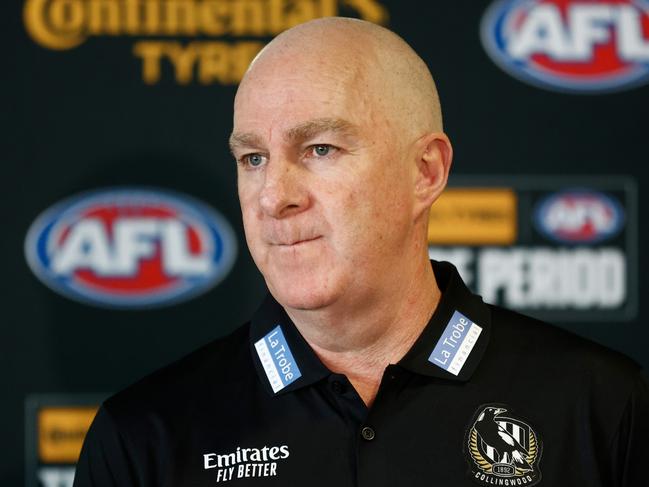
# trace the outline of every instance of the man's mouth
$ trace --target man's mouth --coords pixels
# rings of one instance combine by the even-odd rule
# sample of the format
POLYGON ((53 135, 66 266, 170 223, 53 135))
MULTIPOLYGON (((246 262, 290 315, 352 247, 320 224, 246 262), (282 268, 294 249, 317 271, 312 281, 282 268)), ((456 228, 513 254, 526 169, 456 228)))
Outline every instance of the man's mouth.
POLYGON ((285 242, 281 242, 274 245, 276 245, 280 247, 292 247, 297 246, 311 242, 312 242, 321 238, 321 236, 317 236, 315 237, 306 239, 291 241, 285 242))

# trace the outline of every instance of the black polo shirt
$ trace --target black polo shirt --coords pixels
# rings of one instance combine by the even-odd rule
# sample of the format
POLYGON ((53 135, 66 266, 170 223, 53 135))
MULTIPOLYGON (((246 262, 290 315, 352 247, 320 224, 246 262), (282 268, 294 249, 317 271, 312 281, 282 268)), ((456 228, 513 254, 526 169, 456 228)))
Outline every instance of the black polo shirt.
POLYGON ((374 405, 368 409, 345 376, 326 369, 282 309, 270 296, 247 324, 228 337, 216 341, 106 400, 87 435, 77 470, 74 486, 281 486, 338 487, 514 485, 581 486, 648 486, 649 453, 649 393, 636 365, 619 354, 541 322, 485 303, 465 287, 454 267, 444 262, 433 266, 443 296, 428 325, 406 356, 386 368, 374 405))

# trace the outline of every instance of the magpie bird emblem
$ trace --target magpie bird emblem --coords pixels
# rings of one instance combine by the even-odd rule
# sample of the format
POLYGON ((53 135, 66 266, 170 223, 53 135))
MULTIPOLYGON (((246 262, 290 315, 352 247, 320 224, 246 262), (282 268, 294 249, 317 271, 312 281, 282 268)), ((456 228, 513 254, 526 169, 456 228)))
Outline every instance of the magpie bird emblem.
POLYGON ((474 480, 483 485, 494 485, 494 478, 499 480, 495 485, 535 485, 540 479, 540 472, 538 468, 541 451, 541 443, 537 434, 529 424, 510 412, 508 406, 491 404, 480 407, 474 417, 467 433, 466 445, 470 468, 470 475, 474 480))

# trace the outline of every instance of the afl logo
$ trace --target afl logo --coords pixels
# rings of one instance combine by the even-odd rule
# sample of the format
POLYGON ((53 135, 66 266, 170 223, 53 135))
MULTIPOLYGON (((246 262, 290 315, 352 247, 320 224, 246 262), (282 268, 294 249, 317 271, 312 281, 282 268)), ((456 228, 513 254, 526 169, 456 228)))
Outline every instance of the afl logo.
POLYGON ((624 213, 620 204, 612 198, 601 193, 585 190, 563 192, 550 196, 541 201, 535 210, 534 219, 537 228, 541 234, 554 241, 571 244, 585 244, 596 243, 616 236, 622 228, 624 221, 624 213))
POLYGON ((25 253, 29 266, 40 280, 55 291, 71 299, 103 307, 132 308, 157 307, 187 300, 210 289, 226 276, 234 262, 236 254, 236 241, 233 232, 225 219, 207 205, 186 196, 154 189, 122 188, 109 188, 66 199, 43 212, 30 227, 25 242, 25 253))
POLYGON ((649 82, 649 2, 645 0, 500 0, 491 5, 483 17, 481 28, 481 36, 484 47, 494 62, 511 75, 526 82, 551 90, 581 93, 592 93, 616 91, 649 82))

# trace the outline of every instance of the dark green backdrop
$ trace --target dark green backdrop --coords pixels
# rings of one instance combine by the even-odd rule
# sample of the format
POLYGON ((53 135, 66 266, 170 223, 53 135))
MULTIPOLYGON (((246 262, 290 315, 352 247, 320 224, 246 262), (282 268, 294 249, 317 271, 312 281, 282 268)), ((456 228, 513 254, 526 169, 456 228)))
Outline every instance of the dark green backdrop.
MULTIPOLYGON (((112 392, 218 336, 227 333, 246 320, 266 290, 245 248, 236 193, 236 171, 225 144, 231 128, 231 107, 236 86, 192 81, 184 86, 175 81, 170 65, 163 63, 160 81, 150 86, 142 81, 142 63, 132 52, 135 43, 144 39, 187 43, 208 37, 145 35, 94 36, 74 49, 58 51, 38 45, 26 32, 22 17, 23 1, 3 2, 5 67, 2 78, 2 210, 2 316, 0 328, 0 382, 3 391, 0 403, 0 482, 4 485, 25 485, 25 397, 35 394, 100 394, 112 392), (238 235, 239 252, 233 271, 211 291, 191 301, 164 309, 144 311, 113 311, 76 303, 56 294, 37 280, 26 265, 22 247, 27 229, 39 213, 61 199, 85 190, 118 185, 146 185, 181 191, 209 203, 226 217, 238 235)), ((649 368, 649 310, 645 302, 648 284, 643 248, 647 242, 645 189, 649 187, 647 121, 649 87, 639 87, 617 93, 585 96, 547 91, 516 80, 497 67, 485 53, 479 38, 479 25, 488 1, 465 0, 420 2, 404 1, 336 2, 342 14, 359 16, 354 4, 382 5, 389 14, 388 25, 402 36, 422 55, 435 75, 444 108, 446 128, 455 148, 454 174, 463 176, 536 175, 623 175, 635 182, 639 193, 637 223, 639 260, 628 263, 637 269, 639 305, 635 319, 592 322, 575 320, 557 324, 624 352, 649 368)), ((268 41, 268 36, 230 33, 217 38, 225 42, 268 41)))

